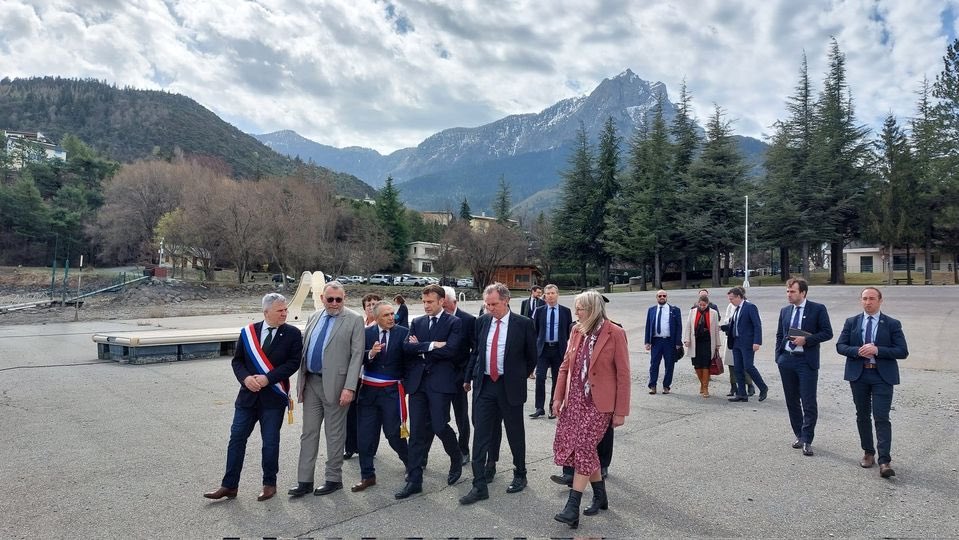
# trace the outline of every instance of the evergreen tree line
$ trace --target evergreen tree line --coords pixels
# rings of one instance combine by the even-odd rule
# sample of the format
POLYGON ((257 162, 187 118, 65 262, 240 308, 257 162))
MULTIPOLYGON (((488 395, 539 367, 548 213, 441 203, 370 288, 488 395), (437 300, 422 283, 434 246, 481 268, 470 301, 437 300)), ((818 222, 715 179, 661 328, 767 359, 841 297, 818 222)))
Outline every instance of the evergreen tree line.
POLYGON ((666 125, 661 102, 625 146, 610 117, 595 147, 589 143, 585 129, 581 128, 563 180, 562 202, 553 219, 548 254, 578 270, 585 285, 588 269, 597 271, 603 284, 608 283, 612 262, 642 268, 643 278, 660 288, 666 268, 679 270, 682 287, 687 286, 687 271, 711 269, 713 287, 724 283, 720 270, 741 262, 745 225, 745 196, 750 200, 749 232, 756 251, 777 250, 783 281, 796 265, 807 278, 811 266, 830 268, 830 283, 845 283, 843 248, 855 241, 883 246, 891 265, 893 249, 924 248, 926 280, 932 276, 931 252, 936 248, 956 254, 959 247, 959 39, 948 47, 943 70, 931 86, 925 79, 919 86, 916 112, 905 130, 891 113, 877 136, 856 121, 852 92, 846 80, 845 57, 834 38, 828 53, 828 69, 820 92, 814 95, 804 56, 794 94, 786 99, 787 118, 775 122, 763 178, 750 177, 732 138, 731 124, 720 105, 715 106, 701 139, 691 114, 691 96, 683 84, 674 121, 666 125))

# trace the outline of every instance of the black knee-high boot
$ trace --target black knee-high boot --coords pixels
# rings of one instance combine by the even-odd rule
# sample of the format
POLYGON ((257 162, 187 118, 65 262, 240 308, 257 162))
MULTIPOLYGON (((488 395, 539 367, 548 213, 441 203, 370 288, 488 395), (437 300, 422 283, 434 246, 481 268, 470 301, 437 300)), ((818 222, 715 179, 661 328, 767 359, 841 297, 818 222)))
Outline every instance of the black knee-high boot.
POLYGON ((604 479, 597 482, 591 482, 593 493, 593 498, 591 504, 583 512, 583 514, 591 516, 597 514, 601 508, 603 510, 608 510, 608 500, 604 479))
POLYGON ((568 500, 564 509, 561 513, 555 515, 553 519, 568 524, 572 528, 577 528, 579 523, 579 512, 581 503, 582 493, 573 489, 570 489, 568 500))

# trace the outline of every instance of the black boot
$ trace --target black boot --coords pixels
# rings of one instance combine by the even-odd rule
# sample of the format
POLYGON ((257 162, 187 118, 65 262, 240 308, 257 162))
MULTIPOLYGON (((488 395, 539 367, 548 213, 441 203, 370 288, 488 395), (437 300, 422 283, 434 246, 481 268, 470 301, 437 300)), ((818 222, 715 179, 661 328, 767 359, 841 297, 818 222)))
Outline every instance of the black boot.
POLYGON ((591 482, 593 493, 593 498, 591 504, 583 512, 583 514, 591 516, 597 514, 601 508, 603 510, 608 510, 608 499, 604 479, 597 482, 591 482))
POLYGON ((564 509, 561 513, 555 515, 553 519, 568 524, 570 528, 578 528, 580 504, 581 504, 582 492, 576 491, 574 489, 570 489, 568 500, 564 509))
POLYGON ((727 397, 736 395, 736 392, 737 388, 735 383, 732 383, 730 389, 729 394, 728 392, 727 397))

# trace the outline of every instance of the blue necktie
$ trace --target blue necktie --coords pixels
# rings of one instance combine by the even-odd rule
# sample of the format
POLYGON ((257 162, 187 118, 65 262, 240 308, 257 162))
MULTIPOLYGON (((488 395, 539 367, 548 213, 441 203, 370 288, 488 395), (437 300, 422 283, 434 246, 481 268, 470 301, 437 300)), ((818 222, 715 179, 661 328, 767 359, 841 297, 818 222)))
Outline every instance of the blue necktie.
MULTIPOLYGON (((794 306, 794 313, 790 327, 791 328, 799 328, 801 324, 800 319, 800 312, 801 308, 798 306, 794 306)), ((790 350, 794 350, 797 346, 791 341, 786 345, 790 350)))
POLYGON ((741 305, 737 306, 733 316, 733 331, 734 329, 733 335, 738 338, 739 332, 739 314, 742 303, 741 305))
POLYGON ((549 318, 548 322, 549 332, 547 341, 554 342, 555 340, 554 326, 555 322, 555 307, 551 307, 549 310, 549 318))
POLYGON ((313 353, 311 354, 309 370, 315 373, 321 373, 323 364, 323 349, 329 327, 334 317, 332 316, 327 316, 325 323, 321 330, 319 335, 314 343, 313 353))
POLYGON ((656 334, 660 336, 662 335, 661 320, 662 310, 662 306, 660 305, 657 312, 656 334))
POLYGON ((865 330, 865 335, 864 344, 870 344, 874 342, 873 333, 873 316, 869 316, 867 319, 867 322, 865 330))

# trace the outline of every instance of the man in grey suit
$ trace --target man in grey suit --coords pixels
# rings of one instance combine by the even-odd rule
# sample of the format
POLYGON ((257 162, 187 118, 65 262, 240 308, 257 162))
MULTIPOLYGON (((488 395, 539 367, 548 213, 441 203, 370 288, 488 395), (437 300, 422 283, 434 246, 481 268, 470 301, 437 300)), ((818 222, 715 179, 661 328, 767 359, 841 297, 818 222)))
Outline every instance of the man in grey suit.
POLYGON ((360 314, 344 307, 346 293, 339 281, 331 281, 324 286, 322 297, 324 308, 310 316, 304 334, 303 350, 297 384, 298 401, 303 404, 303 425, 297 475, 298 484, 287 493, 293 497, 299 497, 313 491, 314 479, 321 425, 326 421, 325 430, 327 453, 324 484, 314 491, 314 495, 326 495, 342 488, 342 467, 346 433, 346 421, 349 404, 354 400, 365 346, 365 328, 360 314))

